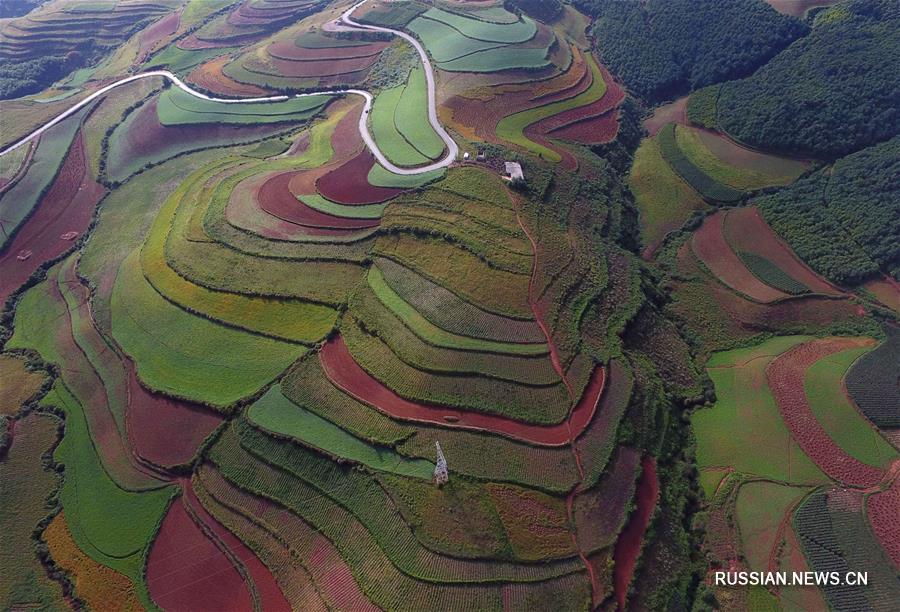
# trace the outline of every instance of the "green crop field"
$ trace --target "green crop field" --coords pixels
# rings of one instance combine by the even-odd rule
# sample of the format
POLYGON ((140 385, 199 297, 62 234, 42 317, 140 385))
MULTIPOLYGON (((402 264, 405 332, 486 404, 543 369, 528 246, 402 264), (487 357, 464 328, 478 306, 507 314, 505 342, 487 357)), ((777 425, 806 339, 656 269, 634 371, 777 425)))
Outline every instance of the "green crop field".
POLYGON ((274 386, 248 410, 247 419, 262 429, 281 436, 286 436, 323 451, 330 455, 359 463, 373 469, 426 480, 431 479, 435 465, 429 461, 407 459, 386 448, 380 448, 358 438, 331 422, 293 403, 283 396, 279 386, 274 386))
MULTIPOLYGON (((765 381, 765 367, 773 358, 809 338, 791 336, 769 340, 752 348, 716 353, 707 364, 707 370, 715 386, 718 400, 714 406, 694 413, 692 420, 697 439, 697 462, 700 470, 727 467, 744 474, 785 482, 810 485, 826 482, 826 478, 791 438, 765 381), (745 389, 754 389, 752 394, 745 393, 745 389)), ((712 490, 706 490, 707 496, 711 498, 712 490)))
POLYGON ((847 399, 842 386, 842 381, 850 367, 871 349, 863 348, 842 351, 818 361, 807 370, 804 382, 804 388, 812 410, 820 424, 824 427, 830 437, 845 451, 851 456, 867 464, 887 468, 898 456, 898 452, 868 422, 847 399))
POLYGON ((892 0, 841 0, 794 17, 784 0, 352 0, 0 0, 0 610, 434 610, 590 612, 596 610, 888 610, 899 599, 897 529, 897 330, 892 297, 900 277, 896 63, 900 17, 892 0), (866 587, 722 586, 710 578, 720 570, 869 572, 866 587))

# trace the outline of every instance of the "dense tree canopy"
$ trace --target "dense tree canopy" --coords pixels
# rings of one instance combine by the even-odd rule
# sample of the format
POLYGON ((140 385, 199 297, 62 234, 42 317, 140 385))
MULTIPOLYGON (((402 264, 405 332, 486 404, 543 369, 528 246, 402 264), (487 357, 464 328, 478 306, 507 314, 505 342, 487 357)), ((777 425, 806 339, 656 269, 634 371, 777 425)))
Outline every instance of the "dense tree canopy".
POLYGON ((894 0, 858 0, 820 13, 809 36, 793 44, 751 77, 724 85, 718 100, 718 120, 721 127, 738 139, 754 146, 798 154, 833 159, 886 139, 898 133, 900 121, 900 5, 894 0))
POLYGON ((65 56, 47 56, 13 63, 9 62, 0 63, 0 100, 14 98, 39 92, 53 82, 61 78, 82 64, 82 56, 78 53, 71 53, 65 56))
POLYGON ((613 0, 576 0, 575 5, 595 17, 594 36, 603 60, 634 92, 651 101, 661 100, 680 92, 748 74, 807 30, 798 20, 777 13, 761 0, 649 0, 645 2, 613 0))
POLYGON ((854 284, 882 271, 900 279, 900 146, 900 135, 889 141, 863 150, 841 159, 833 167, 816 173, 775 194, 759 201, 764 217, 812 267, 835 282, 854 284))

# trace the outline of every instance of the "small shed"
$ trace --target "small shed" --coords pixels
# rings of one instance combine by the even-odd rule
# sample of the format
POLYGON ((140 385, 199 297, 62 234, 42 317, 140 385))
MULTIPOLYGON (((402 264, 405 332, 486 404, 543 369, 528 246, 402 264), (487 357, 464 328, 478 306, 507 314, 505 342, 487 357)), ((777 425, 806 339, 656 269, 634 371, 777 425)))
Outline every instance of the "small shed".
POLYGON ((505 164, 505 179, 515 182, 525 182, 524 174, 520 162, 511 162, 507 161, 505 164))

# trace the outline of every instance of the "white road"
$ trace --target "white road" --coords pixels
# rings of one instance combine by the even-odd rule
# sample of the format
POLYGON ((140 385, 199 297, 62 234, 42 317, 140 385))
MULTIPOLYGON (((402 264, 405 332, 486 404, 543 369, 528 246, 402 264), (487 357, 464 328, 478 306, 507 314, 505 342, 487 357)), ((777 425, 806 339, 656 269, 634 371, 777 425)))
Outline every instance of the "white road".
MULTIPOLYGON (((362 0, 341 15, 341 25, 331 28, 336 31, 361 29, 389 33, 403 38, 413 45, 422 60, 427 82, 428 114, 431 125, 446 145, 447 152, 444 158, 427 166, 411 167, 399 167, 390 162, 378 147, 369 130, 368 120, 374 97, 367 91, 355 89, 333 90, 300 94, 293 97, 330 96, 348 94, 362 96, 365 101, 359 124, 359 132, 364 142, 380 164, 393 173, 401 175, 416 175, 448 167, 457 158, 459 150, 456 143, 440 123, 437 116, 435 84, 433 70, 424 48, 412 36, 399 31, 381 27, 361 24, 352 19, 351 14, 368 0, 362 0)), ((76 113, 95 100, 116 88, 141 79, 159 77, 167 79, 186 93, 205 100, 230 104, 249 104, 285 101, 292 97, 285 95, 252 98, 226 99, 208 96, 191 88, 169 70, 154 70, 121 79, 96 91, 7 148, 0 152, 1 157, 32 140, 62 121, 76 113)))

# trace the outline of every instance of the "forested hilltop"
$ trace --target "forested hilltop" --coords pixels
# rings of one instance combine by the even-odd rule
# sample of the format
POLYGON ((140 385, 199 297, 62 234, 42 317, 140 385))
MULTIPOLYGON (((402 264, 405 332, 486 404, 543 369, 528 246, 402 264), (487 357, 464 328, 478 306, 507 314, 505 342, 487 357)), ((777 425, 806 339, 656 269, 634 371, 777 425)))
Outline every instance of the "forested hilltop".
POLYGON ((665 99, 686 91, 728 79, 747 75, 807 31, 807 27, 797 20, 780 14, 760 0, 650 0, 646 2, 625 2, 618 0, 576 0, 575 5, 583 11, 596 17, 593 32, 602 59, 626 84, 633 92, 651 102, 665 99))
POLYGON ((897 230, 900 211, 900 135, 885 143, 868 148, 839 160, 831 169, 822 170, 759 202, 764 216, 773 228, 786 238, 799 255, 821 274, 838 283, 855 284, 882 271, 900 279, 900 235, 897 230))
POLYGON ((832 159, 897 135, 900 122, 900 16, 900 4, 893 0, 858 0, 847 4, 840 4, 817 15, 811 33, 788 48, 750 77, 723 85, 718 100, 718 121, 723 129, 737 139, 752 146, 801 155, 832 159))

